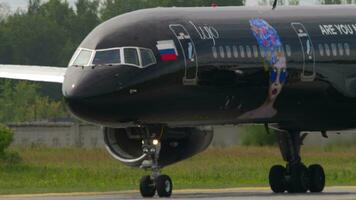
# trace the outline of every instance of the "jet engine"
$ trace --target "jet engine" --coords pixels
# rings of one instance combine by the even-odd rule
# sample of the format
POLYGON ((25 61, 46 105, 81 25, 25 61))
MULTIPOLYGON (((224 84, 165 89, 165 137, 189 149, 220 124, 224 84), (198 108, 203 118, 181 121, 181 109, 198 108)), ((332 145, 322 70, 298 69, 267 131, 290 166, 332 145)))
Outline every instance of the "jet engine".
MULTIPOLYGON (((161 147, 159 153, 158 165, 162 167, 178 162, 191 157, 205 150, 211 143, 213 136, 213 132, 210 130, 203 130, 195 128, 164 128, 164 130, 157 130, 155 137, 159 137, 161 147)), ((104 128, 104 139, 108 152, 116 159, 129 166, 140 167, 142 163, 146 158, 143 148, 143 138, 147 135, 147 130, 144 128, 104 128)))

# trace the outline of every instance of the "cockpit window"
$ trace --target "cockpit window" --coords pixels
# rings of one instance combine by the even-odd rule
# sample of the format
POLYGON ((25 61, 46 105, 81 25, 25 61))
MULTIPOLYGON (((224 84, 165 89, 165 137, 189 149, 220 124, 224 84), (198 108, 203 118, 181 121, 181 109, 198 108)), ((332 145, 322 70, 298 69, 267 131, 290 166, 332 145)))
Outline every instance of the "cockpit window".
POLYGON ((140 49, 140 53, 142 62, 142 65, 143 67, 154 64, 156 63, 156 61, 152 51, 148 49, 140 49))
POLYGON ((78 55, 73 63, 73 65, 81 66, 85 66, 89 64, 91 58, 92 52, 93 51, 87 50, 82 49, 82 51, 81 49, 78 55))
POLYGON ((139 66, 140 64, 140 62, 137 50, 136 48, 125 48, 124 51, 125 63, 130 64, 136 65, 139 66))
POLYGON ((120 50, 121 49, 116 49, 114 50, 109 50, 97 51, 94 58, 93 63, 95 65, 113 64, 117 64, 121 63, 120 50))
POLYGON ((103 49, 99 49, 95 51, 95 56, 93 56, 91 64, 95 66, 98 65, 104 65, 125 64, 134 66, 139 68, 143 68, 156 64, 156 58, 152 50, 147 48, 135 47, 116 47, 118 48, 103 49))

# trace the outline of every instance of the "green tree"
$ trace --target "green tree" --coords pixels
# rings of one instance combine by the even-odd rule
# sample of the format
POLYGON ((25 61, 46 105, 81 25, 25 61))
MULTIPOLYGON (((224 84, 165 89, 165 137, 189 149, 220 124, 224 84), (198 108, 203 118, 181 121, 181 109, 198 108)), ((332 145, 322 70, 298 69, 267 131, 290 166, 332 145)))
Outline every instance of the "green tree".
POLYGON ((10 9, 8 5, 4 3, 0 3, 0 21, 4 21, 9 15, 10 13, 10 9))
POLYGON ((61 117, 68 116, 62 103, 57 101, 51 100, 47 97, 41 96, 38 91, 40 87, 38 84, 28 82, 24 81, 16 82, 8 80, 4 80, 0 86, 1 90, 0 103, 0 122, 15 122, 32 121, 46 119, 57 118, 61 117))
POLYGON ((3 158, 5 154, 5 150, 9 147, 13 140, 13 135, 14 135, 13 131, 9 128, 7 127, 2 124, 0 124, 0 158, 3 158))
POLYGON ((82 40, 83 40, 86 35, 101 22, 101 21, 98 15, 99 5, 99 0, 87 1, 89 0, 78 0, 75 5, 76 5, 76 15, 73 22, 72 26, 73 40, 75 40, 77 44, 78 43, 82 40))
POLYGON ((275 145, 277 142, 277 136, 275 132, 276 131, 270 130, 270 134, 267 133, 264 126, 260 125, 247 125, 242 127, 243 133, 241 141, 242 141, 242 145, 249 146, 268 146, 275 145))
POLYGON ((322 0, 321 3, 324 4, 341 4, 341 0, 322 0))
POLYGON ((100 13, 103 20, 106 20, 115 16, 128 12, 136 10, 145 8, 164 7, 189 7, 206 6, 210 6, 214 3, 220 6, 240 6, 244 4, 244 0, 192 0, 188 1, 184 0, 130 0, 130 4, 125 0, 104 0, 102 4, 101 12, 100 13))

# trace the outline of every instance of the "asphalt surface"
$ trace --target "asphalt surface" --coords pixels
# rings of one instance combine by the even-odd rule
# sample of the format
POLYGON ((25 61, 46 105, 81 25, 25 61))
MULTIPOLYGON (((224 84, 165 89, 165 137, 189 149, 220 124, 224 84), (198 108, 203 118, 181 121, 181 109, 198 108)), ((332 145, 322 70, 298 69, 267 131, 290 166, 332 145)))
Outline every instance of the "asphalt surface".
MULTIPOLYGON (((268 188, 244 188, 213 190, 185 190, 175 191, 171 199, 188 200, 192 199, 207 200, 244 200, 315 200, 356 200, 356 187, 328 187, 323 194, 300 194, 296 195, 284 194, 277 195, 270 192, 268 188)), ((24 195, 0 196, 1 200, 5 199, 14 200, 131 200, 142 199, 138 193, 134 191, 129 191, 125 192, 99 193, 80 193, 58 194, 48 194, 24 195)), ((160 199, 156 197, 153 199, 160 199)))

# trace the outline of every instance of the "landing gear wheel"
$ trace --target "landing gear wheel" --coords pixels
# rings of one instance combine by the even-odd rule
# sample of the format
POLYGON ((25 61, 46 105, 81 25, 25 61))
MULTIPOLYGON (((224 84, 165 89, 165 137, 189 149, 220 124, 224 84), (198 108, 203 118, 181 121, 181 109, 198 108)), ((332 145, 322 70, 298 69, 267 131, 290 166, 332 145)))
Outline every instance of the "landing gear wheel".
POLYGON ((309 173, 307 167, 303 164, 297 164, 299 165, 290 166, 290 176, 287 189, 288 193, 305 193, 308 191, 309 187, 309 173))
POLYGON ((161 175, 157 177, 155 181, 156 183, 157 192, 159 197, 170 197, 172 193, 173 186, 172 181, 169 176, 165 175, 161 175))
POLYGON ((143 197, 150 198, 154 196, 156 191, 156 188, 154 182, 151 178, 151 176, 143 176, 140 181, 140 192, 142 196, 143 197))
POLYGON ((310 192, 315 193, 319 193, 323 191, 325 186, 325 173, 323 167, 319 165, 310 165, 308 171, 309 169, 310 179, 310 192))
POLYGON ((280 165, 275 165, 270 169, 269 176, 269 183, 271 188, 274 193, 284 193, 286 189, 286 179, 285 181, 286 168, 280 165))

